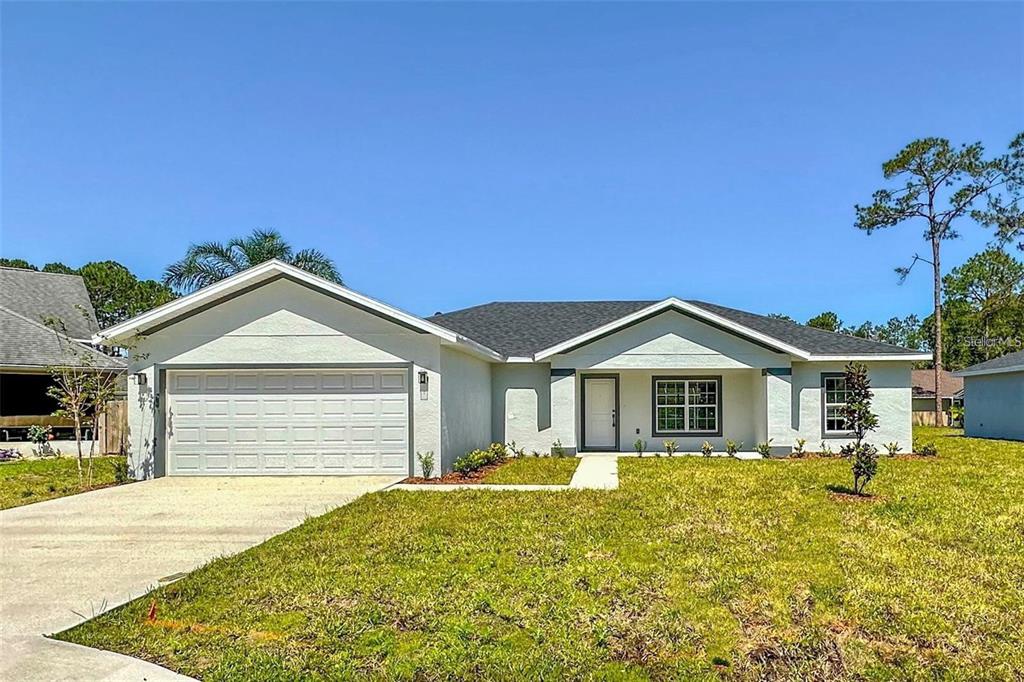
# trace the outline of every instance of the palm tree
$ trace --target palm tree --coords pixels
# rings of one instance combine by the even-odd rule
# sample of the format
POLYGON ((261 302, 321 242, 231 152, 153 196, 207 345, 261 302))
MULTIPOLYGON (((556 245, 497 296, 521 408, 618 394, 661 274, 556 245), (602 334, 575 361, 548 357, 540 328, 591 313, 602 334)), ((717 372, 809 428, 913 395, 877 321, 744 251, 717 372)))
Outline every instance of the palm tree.
POLYGON ((316 249, 306 249, 295 252, 278 231, 257 229, 250 236, 232 239, 225 243, 207 242, 190 245, 184 258, 168 266, 163 277, 163 283, 183 294, 202 288, 271 259, 278 259, 325 279, 341 284, 342 280, 332 259, 316 249))

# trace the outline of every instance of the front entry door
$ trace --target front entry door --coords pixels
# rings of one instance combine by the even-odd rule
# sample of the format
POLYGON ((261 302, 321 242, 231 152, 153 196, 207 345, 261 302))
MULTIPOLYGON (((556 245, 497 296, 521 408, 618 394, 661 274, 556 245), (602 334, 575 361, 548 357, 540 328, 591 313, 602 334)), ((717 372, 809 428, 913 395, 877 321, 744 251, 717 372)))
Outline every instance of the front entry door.
POLYGON ((584 449, 603 449, 614 450, 617 446, 617 413, 617 379, 613 377, 591 377, 584 380, 584 449))

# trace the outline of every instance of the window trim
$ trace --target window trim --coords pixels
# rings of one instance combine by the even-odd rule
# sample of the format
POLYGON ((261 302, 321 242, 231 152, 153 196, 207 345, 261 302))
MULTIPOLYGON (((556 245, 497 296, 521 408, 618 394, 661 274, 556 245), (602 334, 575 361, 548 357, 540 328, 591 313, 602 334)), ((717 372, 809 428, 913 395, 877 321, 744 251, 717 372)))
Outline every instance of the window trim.
POLYGON ((845 439, 853 437, 852 431, 846 430, 835 431, 827 429, 827 410, 829 405, 826 401, 826 380, 832 378, 845 378, 845 372, 822 372, 820 383, 821 421, 821 431, 823 439, 845 439))
MULTIPOLYGON (((651 431, 653 436, 662 436, 671 437, 675 436, 688 437, 721 437, 723 433, 724 412, 723 407, 723 383, 722 375, 656 375, 651 378, 651 431), (698 431, 694 430, 676 431, 663 431, 658 429, 657 421, 657 385, 659 381, 715 381, 717 385, 717 400, 716 404, 717 424, 717 431, 698 431)), ((687 402, 684 407, 690 408, 687 402)))

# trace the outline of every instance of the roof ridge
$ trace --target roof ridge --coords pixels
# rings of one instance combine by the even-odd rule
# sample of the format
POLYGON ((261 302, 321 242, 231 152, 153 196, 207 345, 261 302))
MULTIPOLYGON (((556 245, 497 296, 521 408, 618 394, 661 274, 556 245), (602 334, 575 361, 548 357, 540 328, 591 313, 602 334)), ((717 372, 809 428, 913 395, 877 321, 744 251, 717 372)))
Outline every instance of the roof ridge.
POLYGON ((71 273, 51 272, 40 270, 35 270, 27 268, 21 268, 10 266, 0 266, 0 270, 7 270, 17 272, 24 272, 39 275, 70 277, 84 279, 82 275, 77 273, 71 273))

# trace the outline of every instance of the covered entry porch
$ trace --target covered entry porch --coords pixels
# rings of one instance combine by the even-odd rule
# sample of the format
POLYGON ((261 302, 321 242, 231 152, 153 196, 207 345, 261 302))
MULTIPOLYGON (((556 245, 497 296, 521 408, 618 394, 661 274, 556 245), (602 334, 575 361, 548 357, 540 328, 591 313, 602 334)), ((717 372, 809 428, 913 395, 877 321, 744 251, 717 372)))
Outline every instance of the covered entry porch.
POLYGON ((740 450, 753 451, 758 443, 770 440, 778 452, 788 452, 792 444, 790 423, 792 399, 788 369, 680 369, 653 368, 649 369, 581 370, 577 372, 577 443, 579 452, 633 452, 639 439, 645 452, 664 451, 664 441, 675 441, 678 452, 698 452, 705 441, 710 442, 717 452, 725 452, 727 440, 736 441, 740 450))

